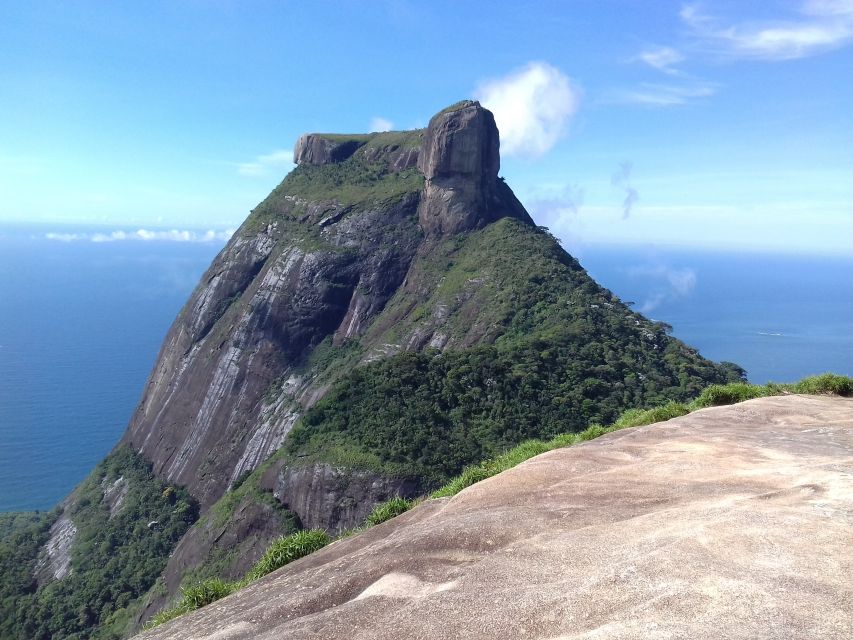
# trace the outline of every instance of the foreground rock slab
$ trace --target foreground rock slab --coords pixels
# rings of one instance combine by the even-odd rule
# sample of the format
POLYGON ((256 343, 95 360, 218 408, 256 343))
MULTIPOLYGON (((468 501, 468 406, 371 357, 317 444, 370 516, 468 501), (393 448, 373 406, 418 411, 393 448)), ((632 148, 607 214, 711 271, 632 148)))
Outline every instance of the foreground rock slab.
POLYGON ((787 395, 705 410, 667 422, 618 432, 581 445, 544 454, 449 499, 429 501, 402 516, 281 569, 236 594, 142 635, 146 639, 331 638, 361 639, 540 638, 546 639, 651 638, 852 638, 853 627, 853 399, 787 395))

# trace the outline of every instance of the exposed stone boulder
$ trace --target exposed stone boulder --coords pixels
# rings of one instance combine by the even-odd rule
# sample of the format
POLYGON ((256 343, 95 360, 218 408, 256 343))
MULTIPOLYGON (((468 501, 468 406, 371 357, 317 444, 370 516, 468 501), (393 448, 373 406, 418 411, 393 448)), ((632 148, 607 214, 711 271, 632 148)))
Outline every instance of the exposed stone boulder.
POLYGON ((428 501, 396 519, 341 541, 273 573, 225 599, 145 633, 143 638, 217 640, 292 638, 362 639, 531 638, 547 639, 750 638, 848 639, 853 636, 853 552, 853 399, 789 396, 759 399, 728 407, 707 409, 663 423, 618 432, 578 446, 548 452, 448 499, 428 501))
POLYGON ((418 167, 425 177, 425 186, 419 209, 419 222, 426 233, 451 234, 478 228, 503 216, 515 217, 533 224, 528 214, 498 177, 500 165, 498 130, 492 113, 474 101, 467 100, 441 111, 430 120, 418 160, 418 167))

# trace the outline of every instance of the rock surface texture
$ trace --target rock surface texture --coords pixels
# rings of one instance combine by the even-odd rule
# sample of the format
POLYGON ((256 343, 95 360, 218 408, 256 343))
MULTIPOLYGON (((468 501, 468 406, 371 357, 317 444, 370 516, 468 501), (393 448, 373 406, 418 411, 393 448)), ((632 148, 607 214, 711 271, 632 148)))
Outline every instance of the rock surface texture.
POLYGON ((500 164, 498 131, 492 113, 473 101, 465 101, 441 112, 431 119, 425 135, 423 148, 418 160, 418 167, 425 177, 425 187, 419 209, 419 222, 427 233, 451 234, 472 229, 507 215, 533 223, 524 209, 513 198, 509 198, 498 177, 500 164))
POLYGON ((758 399, 728 407, 707 409, 663 423, 618 432, 579 446, 548 452, 448 499, 428 501, 394 520, 337 543, 273 573, 236 594, 143 634, 145 640, 315 638, 334 639, 569 638, 792 638, 849 639, 853 632, 853 399, 789 396, 758 399))

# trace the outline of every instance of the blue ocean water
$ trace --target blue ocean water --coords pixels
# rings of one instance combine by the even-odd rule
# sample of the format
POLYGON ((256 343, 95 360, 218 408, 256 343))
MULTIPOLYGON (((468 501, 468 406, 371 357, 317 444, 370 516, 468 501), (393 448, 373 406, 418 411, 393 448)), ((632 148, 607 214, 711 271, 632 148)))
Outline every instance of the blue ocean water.
MULTIPOLYGON (((0 229, 0 511, 50 508, 65 496, 116 443, 131 416, 168 327, 221 244, 128 240, 109 242, 48 240, 43 229, 0 229)), ((729 360, 746 367, 752 382, 787 381, 828 370, 853 376, 853 259, 691 252, 664 249, 588 246, 577 257, 597 280, 650 317, 672 324, 674 334, 714 360, 729 360)))
POLYGON ((749 381, 756 383, 795 381, 805 376, 829 371, 853 376, 853 257, 790 255, 679 250, 666 248, 596 246, 584 248, 579 260, 593 277, 646 316, 672 325, 674 335, 699 350, 702 355, 713 360, 735 362, 746 369, 749 381))
POLYGON ((106 242, 47 240, 44 229, 5 228, 0 228, 0 511, 50 509, 84 478, 96 463, 115 445, 139 399, 162 340, 170 324, 222 244, 131 240, 106 242))

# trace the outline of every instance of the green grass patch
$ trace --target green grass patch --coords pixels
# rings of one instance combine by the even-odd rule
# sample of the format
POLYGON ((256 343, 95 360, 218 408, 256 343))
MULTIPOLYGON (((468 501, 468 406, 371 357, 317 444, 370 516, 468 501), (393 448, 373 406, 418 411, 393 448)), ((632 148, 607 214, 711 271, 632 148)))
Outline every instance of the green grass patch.
POLYGON ((376 505, 365 521, 367 526, 375 526, 393 518, 411 509, 415 502, 398 496, 377 505, 376 505))
POLYGON ((829 373, 825 373, 819 375, 807 377, 792 385, 791 389, 794 393, 807 394, 832 394, 847 397, 853 396, 853 381, 850 377, 829 373))
POLYGON ((332 540, 328 534, 320 530, 304 530, 278 539, 272 543, 265 553, 247 574, 245 580, 251 582, 275 570, 309 554, 329 544, 332 540))
POLYGON ((708 387, 690 404, 693 409, 706 407, 727 405, 755 398, 767 396, 770 392, 767 386, 763 385, 756 385, 744 382, 742 383, 731 383, 723 385, 716 384, 708 387))
POLYGON ((691 411, 686 404, 671 401, 664 405, 645 410, 641 409, 630 409, 623 412, 620 416, 613 424, 614 427, 619 428, 633 427, 646 425, 664 421, 687 414, 691 411))

